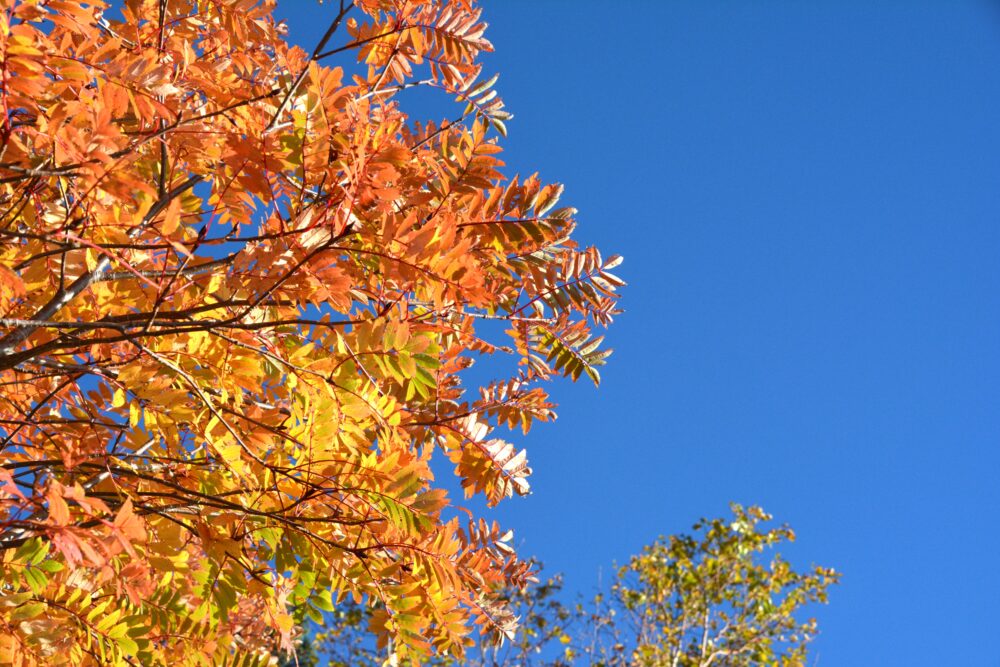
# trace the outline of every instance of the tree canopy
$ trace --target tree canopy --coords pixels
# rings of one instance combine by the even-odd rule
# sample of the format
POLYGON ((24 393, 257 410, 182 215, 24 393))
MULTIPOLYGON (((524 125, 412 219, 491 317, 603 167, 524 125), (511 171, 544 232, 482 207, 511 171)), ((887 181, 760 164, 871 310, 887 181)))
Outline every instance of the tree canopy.
POLYGON ((523 585, 531 568, 515 556, 508 531, 456 506, 432 472, 432 462, 444 458, 468 495, 482 494, 490 505, 529 490, 527 457, 495 432, 499 427, 524 430, 555 415, 544 384, 555 376, 598 378, 607 353, 594 330, 611 322, 621 281, 610 272, 621 260, 573 243, 573 208, 557 208, 561 187, 503 173, 498 153, 509 115, 477 59, 491 48, 472 0, 359 0, 316 6, 329 27, 310 53, 287 42, 272 0, 127 0, 112 9, 103 1, 1 0, 2 126, 0 130, 0 491, 0 663, 18 665, 101 664, 262 664, 293 645, 297 626, 347 599, 379 601, 372 624, 399 659, 435 652, 461 653, 475 628, 494 639, 510 633, 515 623, 497 589, 523 585), (419 85, 459 101, 449 119, 414 119, 406 111, 405 90, 419 85), (493 380, 476 385, 464 370, 490 355, 513 359, 493 380))
POLYGON ((797 571, 777 549, 796 538, 789 526, 764 527, 772 517, 758 507, 732 506, 733 518, 703 519, 694 525, 694 535, 676 535, 656 540, 619 569, 602 614, 600 604, 594 623, 607 640, 595 642, 584 649, 600 664, 642 667, 758 667, 805 667, 808 645, 818 631, 815 619, 800 617, 803 606, 827 602, 827 589, 839 580, 839 572, 821 565, 797 571))

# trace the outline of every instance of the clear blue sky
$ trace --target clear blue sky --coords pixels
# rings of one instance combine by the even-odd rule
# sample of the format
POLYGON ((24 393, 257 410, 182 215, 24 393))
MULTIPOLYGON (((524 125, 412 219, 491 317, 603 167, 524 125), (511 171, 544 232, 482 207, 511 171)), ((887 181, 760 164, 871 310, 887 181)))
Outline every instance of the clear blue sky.
MULTIPOLYGON (((506 145, 510 171, 533 172, 567 184, 565 202, 580 209, 579 239, 627 257, 620 273, 629 281, 622 316, 609 336, 616 350, 599 391, 584 384, 559 386, 560 422, 537 430, 525 441, 534 469, 533 496, 509 502, 497 515, 518 531, 521 548, 567 574, 568 587, 586 592, 596 584, 597 572, 663 534, 685 530, 699 515, 724 515, 729 500, 760 504, 799 532, 792 560, 834 566, 846 574, 829 607, 817 611, 824 632, 814 645, 821 667, 996 666, 1000 481, 1000 2, 953 0, 598 2, 488 0, 483 3, 496 53, 487 58, 487 70, 502 72, 499 89, 515 115, 506 145)), ((303 0, 284 0, 279 11, 290 15, 293 39, 311 48, 331 9, 303 0)))

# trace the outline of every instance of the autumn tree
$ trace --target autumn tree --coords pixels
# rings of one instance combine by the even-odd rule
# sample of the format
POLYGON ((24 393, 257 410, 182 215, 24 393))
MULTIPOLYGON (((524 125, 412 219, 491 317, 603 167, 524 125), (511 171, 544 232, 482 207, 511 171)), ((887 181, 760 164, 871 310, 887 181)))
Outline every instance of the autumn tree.
POLYGON ((287 43, 272 0, 126 0, 112 8, 100 0, 0 0, 0 449, 0 664, 252 665, 294 648, 298 624, 334 610, 345 598, 371 605, 379 642, 401 660, 431 652, 460 654, 475 629, 493 639, 510 634, 515 622, 495 590, 524 584, 531 567, 516 558, 505 530, 457 507, 432 474, 431 462, 444 457, 468 495, 483 494, 490 505, 529 489, 526 457, 494 432, 500 426, 524 430, 555 416, 544 386, 554 376, 598 378, 606 352, 592 330, 610 323, 620 282, 610 271, 620 261, 572 242, 573 209, 556 207, 561 187, 503 174, 499 141, 509 117, 477 58, 491 48, 472 0, 356 0, 313 7, 329 25, 311 52, 287 43), (418 85, 459 102, 447 121, 417 120, 406 114, 405 90, 418 85), (512 357, 514 371, 477 385, 464 372, 476 359, 512 357))

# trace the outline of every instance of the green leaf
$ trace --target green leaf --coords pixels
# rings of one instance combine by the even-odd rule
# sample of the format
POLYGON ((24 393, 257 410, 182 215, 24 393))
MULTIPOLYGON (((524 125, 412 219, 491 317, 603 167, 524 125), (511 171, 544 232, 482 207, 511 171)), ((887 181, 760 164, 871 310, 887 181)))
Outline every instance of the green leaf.
POLYGON ((139 652, 139 647, 135 640, 127 634, 114 638, 114 640, 122 652, 127 655, 134 656, 139 652))
POLYGON ((28 584, 29 587, 35 595, 39 595, 48 585, 48 579, 42 571, 37 568, 28 568, 24 570, 23 575, 28 584))
POLYGON ((316 593, 311 600, 312 604, 317 608, 323 611, 329 612, 333 612, 335 608, 332 602, 332 597, 330 589, 323 589, 316 593))
POLYGON ((41 552, 43 557, 47 549, 42 541, 38 538, 33 538, 21 544, 16 551, 14 555, 14 560, 23 562, 26 561, 31 562, 41 552))
POLYGON ((11 614, 9 618, 13 621, 18 621, 32 619, 42 614, 48 606, 45 602, 30 602, 17 607, 11 614))

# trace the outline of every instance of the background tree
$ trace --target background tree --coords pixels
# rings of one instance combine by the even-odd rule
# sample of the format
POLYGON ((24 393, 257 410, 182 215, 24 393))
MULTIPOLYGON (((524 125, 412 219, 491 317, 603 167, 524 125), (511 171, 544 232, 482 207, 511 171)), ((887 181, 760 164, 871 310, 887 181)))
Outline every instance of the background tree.
POLYGON ((732 505, 733 519, 703 519, 694 525, 695 535, 678 535, 656 541, 618 570, 608 597, 598 597, 589 621, 589 637, 575 645, 589 664, 655 667, 746 667, 763 666, 788 667, 805 665, 807 645, 818 631, 815 619, 799 619, 803 605, 827 601, 827 588, 838 581, 840 575, 832 569, 816 566, 806 572, 797 572, 775 549, 796 537, 789 527, 765 528, 760 524, 771 519, 761 508, 732 505))
MULTIPOLYGON (((459 664, 477 667, 510 667, 591 665, 597 667, 788 667, 805 665, 807 646, 818 631, 815 619, 801 619, 804 605, 827 602, 827 588, 838 581, 840 575, 830 568, 817 567, 797 573, 777 550, 795 537, 789 527, 766 528, 760 524, 772 519, 761 508, 732 505, 733 518, 703 519, 694 525, 695 534, 660 538, 617 570, 609 590, 594 597, 590 602, 569 607, 562 602, 560 578, 505 592, 521 622, 513 639, 502 648, 482 644, 460 661, 446 656, 432 659, 431 664, 443 666, 459 664)), ((383 664, 367 630, 367 607, 356 606, 338 613, 316 636, 317 653, 333 657, 331 665, 359 665, 373 667, 383 664)))
POLYGON ((513 619, 493 590, 523 583, 530 568, 516 558, 501 527, 459 512, 431 473, 432 459, 446 457, 468 495, 481 493, 491 505, 529 488, 526 456, 492 433, 498 425, 524 429, 555 416, 542 385, 554 375, 597 379, 607 353, 590 329, 611 322, 619 280, 609 272, 618 262, 572 243, 572 209, 555 209, 561 188, 502 174, 498 142, 508 115, 476 58, 490 47, 479 12, 469 0, 359 0, 324 6, 330 27, 311 53, 286 43, 271 0, 126 0, 112 14, 101 1, 0 0, 0 450, 0 664, 254 664, 294 647, 296 627, 350 599, 381 602, 371 623, 397 657, 462 651, 474 626, 495 639, 512 632, 513 619), (412 86, 434 88, 461 104, 445 122, 418 122, 406 115, 398 93, 412 86), (483 386, 465 386, 462 371, 490 354, 511 356, 517 369, 483 386), (479 326, 486 320, 503 324, 491 338, 479 326))

